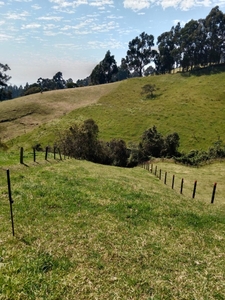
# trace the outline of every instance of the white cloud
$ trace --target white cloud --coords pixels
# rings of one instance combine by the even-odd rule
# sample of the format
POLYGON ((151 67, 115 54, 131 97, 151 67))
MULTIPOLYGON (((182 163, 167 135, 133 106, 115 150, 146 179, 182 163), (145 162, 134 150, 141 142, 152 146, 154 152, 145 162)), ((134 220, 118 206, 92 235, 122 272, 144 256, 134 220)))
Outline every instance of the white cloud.
POLYGON ((0 6, 3 6, 5 3, 2 1, 0 1, 0 6))
POLYGON ((58 9, 71 7, 73 8, 77 7, 81 5, 88 4, 87 0, 79 0, 70 2, 65 0, 49 0, 50 3, 53 3, 57 5, 53 6, 54 9, 58 9))
POLYGON ((0 41, 6 41, 12 38, 12 37, 7 34, 1 34, 0 32, 0 41))
POLYGON ((21 13, 7 13, 6 16, 7 19, 20 20, 26 20, 26 16, 27 17, 31 15, 26 11, 25 11, 21 13))
POLYGON ((30 23, 32 24, 22 25, 21 29, 36 29, 41 27, 41 25, 36 23, 30 23))
POLYGON ((33 9, 37 10, 41 9, 41 6, 37 5, 39 4, 35 4, 31 6, 33 9))
POLYGON ((133 10, 134 11, 138 11, 142 9, 149 8, 150 6, 150 1, 148 0, 124 0, 123 5, 124 3, 124 8, 128 8, 133 10))
POLYGON ((47 25, 43 25, 43 29, 47 31, 55 29, 61 27, 54 24, 45 24, 47 25))
POLYGON ((88 42, 89 47, 92 49, 119 49, 123 48, 123 45, 118 41, 114 39, 111 39, 111 40, 103 42, 101 41, 92 41, 88 42))
MULTIPOLYGON (((123 2, 124 8, 130 9, 136 12, 141 11, 139 10, 150 8, 150 6, 154 6, 156 5, 160 6, 164 9, 171 7, 178 8, 184 11, 186 11, 194 7, 200 6, 209 7, 212 5, 212 0, 124 0, 123 2)), ((220 0, 224 5, 225 1, 225 0, 220 0)), ((217 4, 218 6, 218 2, 214 0, 216 6, 217 4)))
POLYGON ((161 7, 162 5, 163 9, 165 9, 169 7, 180 8, 182 10, 187 10, 194 6, 195 6, 196 2, 196 0, 187 0, 189 1, 185 0, 162 0, 161 3, 161 7))
POLYGON ((111 5, 110 6, 114 4, 115 3, 111 0, 93 0, 90 2, 90 6, 102 7, 107 5, 111 5))
POLYGON ((12 0, 9 2, 17 2, 24 3, 22 2, 26 3, 34 1, 32 0, 12 0))
POLYGON ((36 19, 40 20, 44 20, 51 21, 51 20, 56 21, 60 21, 64 18, 62 17, 51 16, 48 16, 44 17, 40 17, 36 19))

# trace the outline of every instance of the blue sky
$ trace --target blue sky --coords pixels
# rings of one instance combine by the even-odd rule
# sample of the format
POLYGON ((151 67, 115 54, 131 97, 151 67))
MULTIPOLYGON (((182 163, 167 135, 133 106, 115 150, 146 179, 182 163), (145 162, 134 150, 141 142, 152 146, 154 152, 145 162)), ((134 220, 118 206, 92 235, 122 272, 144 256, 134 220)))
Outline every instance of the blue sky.
POLYGON ((36 82, 39 77, 52 78, 56 72, 62 71, 64 79, 71 78, 75 81, 87 77, 97 63, 103 59, 108 49, 114 56, 119 66, 122 58, 126 56, 129 41, 143 32, 154 35, 156 45, 158 35, 168 30, 179 21, 182 26, 190 20, 195 19, 205 18, 213 7, 218 5, 221 11, 225 12, 225 0, 214 1, 210 0, 110 0, 0 0, 0 62, 9 65, 12 70, 6 73, 12 77, 9 83, 17 85, 36 82))

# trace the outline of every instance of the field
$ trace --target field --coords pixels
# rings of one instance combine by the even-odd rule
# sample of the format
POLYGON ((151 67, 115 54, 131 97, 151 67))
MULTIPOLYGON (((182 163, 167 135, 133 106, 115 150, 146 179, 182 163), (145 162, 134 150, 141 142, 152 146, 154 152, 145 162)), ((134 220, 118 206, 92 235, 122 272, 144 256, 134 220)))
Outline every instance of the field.
MULTIPOLYGON (((0 232, 0 299, 224 299, 225 295, 224 277, 225 247, 224 238, 225 234, 224 201, 216 201, 213 205, 208 201, 199 200, 200 195, 193 200, 189 195, 180 195, 177 189, 173 190, 148 171, 141 168, 128 169, 105 166, 69 159, 58 161, 50 158, 48 162, 40 159, 36 164, 31 161, 25 166, 17 164, 15 158, 11 157, 0 172, 1 221, 0 232), (15 230, 15 237, 12 236, 6 178, 6 170, 10 166, 15 230)), ((210 172, 214 173, 214 181, 218 179, 216 175, 218 164, 211 166, 210 172)), ((202 181, 208 177, 208 168, 201 170, 202 181)), ((185 172, 188 180, 186 169, 179 166, 179 172, 185 172)))
POLYGON ((200 77, 196 75, 186 76, 178 73, 169 75, 153 76, 142 78, 135 78, 112 84, 48 92, 42 94, 38 94, 0 103, 0 133, 2 141, 7 141, 10 148, 16 148, 22 146, 28 148, 40 142, 44 146, 53 143, 63 129, 69 128, 75 122, 81 122, 91 117, 98 124, 100 132, 99 138, 108 141, 114 138, 124 139, 130 147, 130 145, 139 143, 142 133, 155 124, 158 131, 164 135, 175 132, 180 135, 180 151, 188 151, 193 149, 206 150, 218 139, 225 141, 224 131, 225 107, 225 92, 224 88, 225 72, 218 72, 208 75, 203 73, 200 77), (142 87, 146 84, 155 84, 157 89, 154 99, 147 99, 142 93, 142 87))
POLYGON ((8 151, 0 151, 0 300, 74 299, 175 300, 201 300, 225 299, 225 207, 224 194, 225 163, 223 159, 198 168, 192 168, 164 160, 152 160, 153 173, 140 166, 132 169, 100 165, 65 157, 61 160, 51 154, 46 161, 43 152, 37 152, 37 160, 33 163, 31 147, 39 143, 43 146, 52 145, 61 131, 76 123, 92 117, 99 126, 101 139, 123 138, 129 145, 138 143, 144 130, 155 125, 163 135, 177 131, 181 139, 180 152, 195 149, 207 150, 219 137, 224 142, 225 94, 224 86, 225 72, 206 73, 187 76, 177 74, 137 78, 106 85, 47 92, 0 103, 0 142, 8 145, 8 151), (10 170, 15 235, 12 234, 7 178, 5 173, 10 170), (154 99, 147 99, 142 93, 142 87, 149 82, 157 87, 154 99), (25 147, 24 164, 19 163, 19 147, 25 147), (214 204, 210 203, 215 182, 217 186, 214 204), (192 199, 193 185, 197 181, 196 196, 192 199), (180 185, 182 177, 184 181, 183 191, 180 195, 180 185), (175 186, 171 188, 172 175, 175 175, 175 186), (161 180, 158 175, 161 169, 161 180))

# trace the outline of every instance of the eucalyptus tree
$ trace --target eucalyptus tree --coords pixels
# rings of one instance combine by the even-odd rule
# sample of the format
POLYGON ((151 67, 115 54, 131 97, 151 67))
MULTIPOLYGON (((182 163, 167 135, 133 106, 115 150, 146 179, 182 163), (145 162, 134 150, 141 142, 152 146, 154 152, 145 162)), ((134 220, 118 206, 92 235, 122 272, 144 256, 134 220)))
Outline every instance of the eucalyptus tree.
POLYGON ((6 64, 4 64, 0 63, 0 100, 4 100, 9 99, 11 98, 11 94, 9 90, 6 89, 8 81, 12 78, 10 76, 5 73, 10 70, 10 67, 6 64))
POLYGON ((181 65, 183 69, 184 70, 188 70, 189 68, 193 68, 196 62, 196 38, 198 26, 198 21, 194 20, 192 20, 185 24, 185 25, 181 30, 181 50, 182 54, 181 65))
POLYGON ((205 20, 205 25, 207 32, 207 37, 206 41, 208 52, 208 60, 209 64, 214 63, 219 63, 221 59, 222 58, 220 57, 224 55, 225 47, 225 15, 220 11, 218 6, 217 6, 212 9, 208 15, 205 20))
POLYGON ((142 76, 144 71, 144 67, 151 63, 153 61, 155 53, 156 52, 151 49, 154 45, 154 36, 152 35, 148 35, 147 33, 143 32, 138 36, 136 37, 131 41, 129 42, 128 47, 129 48, 127 52, 126 59, 125 59, 129 70, 132 72, 136 72, 138 73, 141 78, 142 76))
POLYGON ((160 58, 161 69, 161 73, 165 73, 167 72, 171 73, 172 68, 173 69, 175 61, 174 60, 174 56, 173 58, 172 51, 174 50, 175 46, 173 36, 173 31, 171 30, 172 31, 165 32, 160 35, 157 40, 157 42, 160 58))
POLYGON ((56 89, 64 89, 65 87, 66 82, 65 81, 63 78, 63 76, 62 71, 61 73, 60 71, 56 73, 53 77, 53 82, 55 83, 56 89))
POLYGON ((112 78, 112 76, 118 72, 118 69, 117 64, 115 60, 114 55, 111 55, 110 51, 108 50, 105 55, 104 59, 97 65, 95 67, 92 71, 91 76, 90 74, 92 84, 102 84, 111 82, 112 78))
POLYGON ((6 64, 4 64, 0 63, 0 87, 5 87, 7 86, 7 82, 12 78, 10 76, 5 73, 10 70, 10 67, 6 64))

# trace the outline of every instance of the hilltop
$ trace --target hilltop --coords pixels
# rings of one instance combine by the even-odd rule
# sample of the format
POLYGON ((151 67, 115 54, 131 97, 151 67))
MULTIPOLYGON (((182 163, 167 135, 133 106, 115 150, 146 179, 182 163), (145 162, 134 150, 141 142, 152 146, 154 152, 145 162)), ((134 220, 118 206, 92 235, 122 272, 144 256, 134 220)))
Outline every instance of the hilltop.
POLYGON ((221 68, 219 72, 198 74, 180 73, 129 79, 121 82, 82 88, 59 90, 32 95, 0 103, 0 127, 1 139, 7 142, 9 146, 15 145, 29 147, 37 143, 46 144, 52 144, 61 129, 67 128, 75 122, 79 122, 92 117, 99 126, 101 140, 108 140, 115 138, 122 138, 129 144, 138 143, 143 132, 154 125, 163 134, 177 132, 180 137, 180 150, 202 149, 206 150, 218 139, 225 140, 223 128, 223 121, 225 117, 225 91, 224 87, 225 73, 221 68), (142 87, 147 84, 154 84, 157 89, 152 99, 147 99, 142 93, 142 87))

